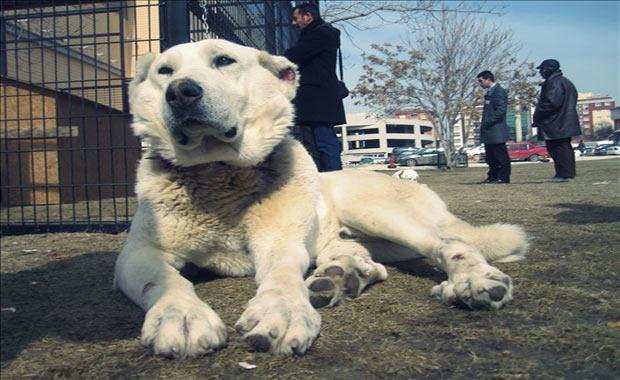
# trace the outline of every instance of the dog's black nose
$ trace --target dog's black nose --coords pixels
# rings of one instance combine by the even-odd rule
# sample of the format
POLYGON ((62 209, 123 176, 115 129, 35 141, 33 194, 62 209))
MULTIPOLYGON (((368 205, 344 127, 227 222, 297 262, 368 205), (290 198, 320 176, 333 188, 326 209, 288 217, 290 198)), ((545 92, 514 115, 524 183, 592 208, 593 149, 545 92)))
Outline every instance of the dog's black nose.
POLYGON ((203 91, 199 84, 193 80, 189 79, 178 79, 173 81, 169 84, 165 94, 166 101, 171 107, 176 108, 186 107, 191 105, 202 97, 203 91))

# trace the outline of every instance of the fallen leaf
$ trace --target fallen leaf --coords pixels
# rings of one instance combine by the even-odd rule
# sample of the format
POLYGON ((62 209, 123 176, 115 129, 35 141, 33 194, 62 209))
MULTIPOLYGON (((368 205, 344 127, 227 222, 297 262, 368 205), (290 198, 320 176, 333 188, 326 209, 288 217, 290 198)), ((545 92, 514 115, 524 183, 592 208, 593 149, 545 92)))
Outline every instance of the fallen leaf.
POLYGON ((253 369, 257 367, 256 365, 245 362, 239 362, 238 365, 245 369, 253 369))

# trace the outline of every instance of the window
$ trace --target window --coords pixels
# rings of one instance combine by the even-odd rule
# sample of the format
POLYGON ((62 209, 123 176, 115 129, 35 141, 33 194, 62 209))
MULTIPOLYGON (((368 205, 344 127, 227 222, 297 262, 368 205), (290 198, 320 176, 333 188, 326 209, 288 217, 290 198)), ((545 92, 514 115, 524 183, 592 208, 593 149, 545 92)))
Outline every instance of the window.
POLYGON ((368 129, 352 129, 354 130, 348 129, 347 132, 347 136, 362 135, 374 134, 378 134, 379 132, 378 128, 370 128, 368 129))
POLYGON ((374 148, 379 148, 380 146, 380 141, 377 139, 372 139, 374 140, 370 140, 350 141, 348 142, 349 150, 363 149, 374 148))
POLYGON ((420 132, 421 134, 425 134, 429 135, 432 134, 432 129, 434 129, 430 126, 422 125, 420 127, 420 132))
POLYGON ((415 147, 415 140, 403 139, 387 139, 387 146, 390 147, 399 147, 410 146, 415 147))
POLYGON ((410 133, 410 134, 414 133, 414 130, 413 125, 393 124, 386 124, 386 132, 389 133, 410 133))

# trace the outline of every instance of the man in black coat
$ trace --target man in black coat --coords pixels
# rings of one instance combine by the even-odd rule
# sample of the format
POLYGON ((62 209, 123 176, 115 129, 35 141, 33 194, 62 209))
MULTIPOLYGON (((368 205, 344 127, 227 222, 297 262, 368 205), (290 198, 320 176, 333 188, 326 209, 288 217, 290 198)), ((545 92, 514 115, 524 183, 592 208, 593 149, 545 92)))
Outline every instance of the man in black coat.
POLYGON ((510 183, 511 164, 506 145, 506 141, 510 139, 508 126, 506 122, 507 101, 507 92, 499 84, 495 83, 494 75, 489 71, 483 71, 477 75, 477 79, 481 87, 487 89, 484 99, 484 105, 480 131, 481 142, 485 144, 485 150, 486 160, 489 167, 487 178, 480 183, 488 184, 493 183, 502 184, 506 184, 510 183))
POLYGON ((545 182, 569 182, 573 180, 576 174, 575 156, 571 143, 571 138, 581 134, 576 106, 577 100, 577 90, 570 80, 563 77, 559 62, 554 59, 546 59, 537 68, 540 74, 545 80, 541 85, 541 92, 534 112, 532 128, 537 128, 539 140, 546 140, 546 147, 554 161, 555 171, 555 176, 545 182))
POLYGON ((298 65, 300 74, 300 86, 293 102, 296 110, 296 125, 293 133, 304 145, 314 160, 320 172, 342 170, 341 156, 341 145, 334 131, 334 125, 345 124, 346 120, 342 100, 338 94, 336 70, 336 62, 337 50, 340 45, 339 30, 324 22, 320 17, 318 7, 314 4, 307 3, 296 6, 293 10, 293 25, 301 29, 300 36, 296 45, 286 50, 284 54, 287 58, 298 65))

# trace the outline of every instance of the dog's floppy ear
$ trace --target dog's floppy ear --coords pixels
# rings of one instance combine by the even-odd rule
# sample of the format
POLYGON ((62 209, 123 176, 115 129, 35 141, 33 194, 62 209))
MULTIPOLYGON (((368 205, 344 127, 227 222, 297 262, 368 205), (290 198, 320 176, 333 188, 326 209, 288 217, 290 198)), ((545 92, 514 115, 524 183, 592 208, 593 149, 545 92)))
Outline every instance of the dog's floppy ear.
POLYGON ((269 71, 281 81, 282 85, 282 93, 290 99, 294 98, 299 81, 299 76, 296 65, 284 57, 280 56, 274 56, 268 53, 261 51, 259 54, 258 58, 260 65, 269 71))
POLYGON ((156 53, 147 53, 147 54, 139 57, 137 61, 136 68, 136 73, 135 77, 131 82, 129 88, 129 93, 131 94, 134 87, 145 80, 148 74, 150 67, 157 55, 156 53))

